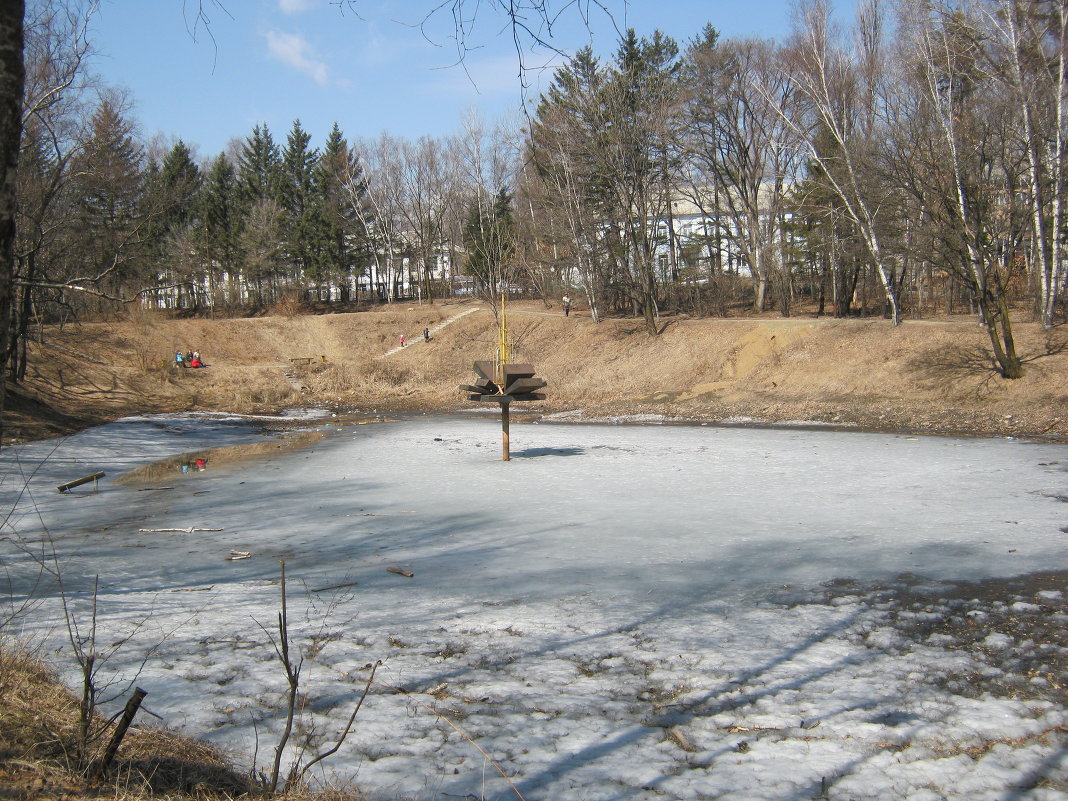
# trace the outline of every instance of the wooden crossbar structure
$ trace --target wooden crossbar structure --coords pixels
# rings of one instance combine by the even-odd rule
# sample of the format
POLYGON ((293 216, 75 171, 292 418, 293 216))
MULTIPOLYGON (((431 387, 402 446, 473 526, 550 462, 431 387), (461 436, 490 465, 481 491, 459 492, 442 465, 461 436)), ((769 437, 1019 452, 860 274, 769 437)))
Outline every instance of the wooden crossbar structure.
MULTIPOLYGON (((62 493, 76 487, 87 483, 91 481, 95 482, 104 477, 106 472, 101 471, 57 486, 57 491, 62 493)), ((94 482, 94 491, 97 485, 94 482)))
POLYGON ((510 461, 509 425, 510 421, 510 405, 514 402, 544 400, 545 394, 536 391, 548 385, 546 381, 536 377, 533 365, 508 362, 508 356, 511 348, 508 339, 504 301, 502 297, 498 353, 496 360, 482 360, 474 362, 474 370, 477 377, 473 383, 460 385, 460 391, 468 393, 468 400, 495 403, 501 405, 503 461, 510 461))

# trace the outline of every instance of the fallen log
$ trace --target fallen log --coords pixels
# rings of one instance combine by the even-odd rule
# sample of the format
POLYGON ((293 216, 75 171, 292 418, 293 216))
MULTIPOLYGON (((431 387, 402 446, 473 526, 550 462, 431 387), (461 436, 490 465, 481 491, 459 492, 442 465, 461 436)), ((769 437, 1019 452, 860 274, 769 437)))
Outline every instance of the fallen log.
POLYGON ((319 593, 339 589, 352 587, 358 585, 358 581, 349 581, 343 583, 312 589, 311 592, 319 593))
POLYGON ((153 529, 142 528, 138 530, 141 533, 184 533, 207 532, 216 532, 223 531, 223 528, 210 528, 187 527, 183 528, 151 528, 153 529))
POLYGON ((82 485, 91 481, 95 482, 104 477, 106 472, 101 471, 57 486, 57 491, 61 492, 65 492, 75 487, 82 485))
POLYGON ((410 578, 414 576, 414 572, 400 568, 394 567, 388 567, 387 572, 399 575, 410 578))

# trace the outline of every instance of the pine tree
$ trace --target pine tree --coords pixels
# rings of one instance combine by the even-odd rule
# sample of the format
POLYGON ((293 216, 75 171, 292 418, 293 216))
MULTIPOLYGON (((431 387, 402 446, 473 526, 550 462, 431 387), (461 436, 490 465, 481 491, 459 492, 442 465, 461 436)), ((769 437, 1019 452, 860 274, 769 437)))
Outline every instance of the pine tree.
POLYGON ((143 150, 133 137, 131 124, 126 120, 113 100, 105 98, 93 114, 89 134, 75 166, 76 222, 83 245, 83 262, 105 291, 118 295, 125 291, 140 289, 145 278, 142 248, 143 222, 141 199, 144 182, 141 173, 143 150))
POLYGON ((267 125, 255 125, 252 133, 243 143, 237 166, 236 187, 236 198, 240 216, 239 239, 243 271, 257 303, 264 304, 274 300, 279 292, 281 233, 279 222, 281 203, 282 169, 280 152, 267 125))
POLYGON ((358 156, 350 147, 336 121, 331 130, 316 169, 315 184, 318 188, 317 199, 317 214, 322 246, 319 256, 321 272, 339 285, 343 302, 349 302, 354 273, 358 274, 366 254, 365 227, 362 223, 367 186, 358 156))
POLYGON ((514 229, 511 194, 501 188, 491 203, 481 203, 476 199, 470 204, 468 216, 463 233, 464 246, 467 253, 466 272, 474 277, 478 283, 480 294, 495 301, 498 291, 502 291, 513 279, 512 260, 515 252, 514 229))
POLYGON ((200 239, 210 265, 218 265, 221 276, 227 286, 225 298, 232 303, 240 297, 235 289, 234 282, 238 280, 239 239, 241 231, 241 216, 239 207, 237 174, 235 168, 225 156, 220 154, 212 163, 206 175, 200 195, 199 215, 200 221, 200 239))
POLYGON ((200 170, 193 160, 192 155, 187 146, 180 139, 164 158, 160 171, 160 181, 167 203, 163 215, 170 230, 181 229, 194 223, 197 209, 197 197, 201 184, 200 170))
POLYGON ((329 276, 321 269, 322 263, 319 256, 323 249, 323 232, 318 212, 316 176, 319 157, 317 149, 309 148, 311 136, 304 131, 298 119, 294 121, 282 155, 282 173, 281 194, 282 206, 285 212, 285 251, 295 279, 314 281, 320 293, 329 276))
POLYGON ((246 211, 258 201, 266 199, 280 201, 280 189, 282 181, 280 152, 267 125, 255 125, 252 134, 244 141, 238 163, 238 190, 240 199, 246 211))

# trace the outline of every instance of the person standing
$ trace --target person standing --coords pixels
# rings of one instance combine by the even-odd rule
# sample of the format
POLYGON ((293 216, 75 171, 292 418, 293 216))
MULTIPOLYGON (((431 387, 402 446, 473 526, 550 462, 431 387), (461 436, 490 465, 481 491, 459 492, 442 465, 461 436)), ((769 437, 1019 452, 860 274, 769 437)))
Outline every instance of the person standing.
POLYGON ((402 333, 399 337, 399 341, 400 347, 404 347, 406 343, 405 335, 402 333))
POLYGON ((565 294, 562 298, 562 304, 563 310, 565 317, 568 317, 571 307, 571 299, 569 295, 565 294))
POLYGON ((426 327, 423 332, 424 339, 425 343, 430 341, 430 334, 429 329, 430 328, 426 327))

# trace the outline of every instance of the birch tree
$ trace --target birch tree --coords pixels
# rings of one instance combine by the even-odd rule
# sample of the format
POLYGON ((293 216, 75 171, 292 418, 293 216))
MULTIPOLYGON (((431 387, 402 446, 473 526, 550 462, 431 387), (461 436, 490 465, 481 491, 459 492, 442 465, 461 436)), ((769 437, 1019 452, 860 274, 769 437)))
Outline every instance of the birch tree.
POLYGON ((1034 235, 1035 284, 1038 317, 1045 329, 1054 326, 1056 304, 1066 287, 1065 227, 1065 147, 1068 136, 1068 60, 1066 52, 1068 27, 1068 4, 1046 0, 992 0, 983 7, 990 45, 988 50, 991 69, 1005 83, 1011 94, 1022 124, 1022 143, 1027 159, 1031 218, 1034 235))
POLYGON ((896 162, 929 220, 936 226, 947 255, 944 266, 972 291, 979 306, 981 322, 987 329, 997 370, 1006 378, 1016 379, 1024 373, 1015 345, 1007 293, 1017 266, 1014 258, 1023 237, 1019 216, 1021 206, 1016 201, 1024 156, 1012 147, 1015 109, 1010 109, 983 55, 983 35, 977 27, 976 5, 912 0, 903 14, 900 40, 907 49, 906 74, 911 77, 912 104, 899 112, 898 141, 906 147, 896 162))
POLYGON ((878 0, 862 0, 858 14, 857 47, 851 52, 832 23, 827 0, 800 0, 796 10, 795 30, 784 53, 783 68, 791 74, 797 91, 803 96, 808 113, 800 119, 787 117, 787 122, 807 145, 810 161, 840 201, 842 210, 854 224, 879 275, 893 325, 899 325, 901 317, 894 267, 884 249, 880 217, 884 210, 878 197, 873 197, 865 177, 865 161, 877 146, 876 129, 880 81, 875 69, 882 63, 879 54, 882 43, 881 11, 878 0), (827 147, 817 147, 819 141, 827 141, 827 147))

